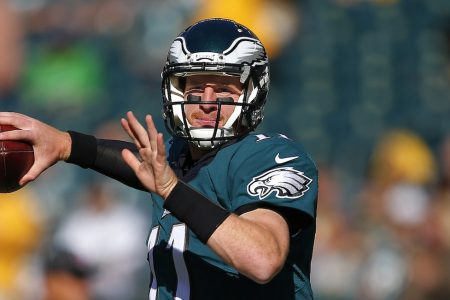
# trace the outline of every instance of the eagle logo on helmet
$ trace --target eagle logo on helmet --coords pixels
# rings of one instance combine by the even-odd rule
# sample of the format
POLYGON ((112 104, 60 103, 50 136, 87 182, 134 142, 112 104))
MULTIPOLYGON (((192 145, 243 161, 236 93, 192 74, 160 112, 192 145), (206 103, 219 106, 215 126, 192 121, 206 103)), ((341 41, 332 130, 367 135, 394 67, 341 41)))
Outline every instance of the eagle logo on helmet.
POLYGON ((256 65, 266 65, 268 60, 265 51, 261 42, 256 39, 247 37, 236 38, 228 48, 229 49, 224 49, 222 53, 203 52, 195 53, 191 53, 186 45, 187 41, 184 37, 179 37, 174 40, 169 50, 168 59, 169 63, 192 63, 204 61, 210 63, 221 63, 240 64, 244 63, 251 66, 256 65))
POLYGON ((273 192, 279 198, 288 198, 292 199, 301 197, 309 188, 309 184, 313 181, 302 172, 298 171, 291 167, 286 167, 284 168, 279 168, 268 171, 259 176, 253 178, 253 179, 247 186, 247 192, 253 196, 259 196, 260 200, 264 199, 273 192))

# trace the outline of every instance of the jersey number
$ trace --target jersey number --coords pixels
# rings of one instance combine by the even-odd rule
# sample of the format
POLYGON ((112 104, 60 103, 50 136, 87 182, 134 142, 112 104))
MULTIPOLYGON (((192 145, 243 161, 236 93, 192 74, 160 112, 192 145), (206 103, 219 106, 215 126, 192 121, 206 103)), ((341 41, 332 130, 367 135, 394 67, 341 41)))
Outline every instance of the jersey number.
MULTIPOLYGON (((185 300, 189 299, 190 291, 189 278, 186 265, 183 254, 186 248, 186 243, 187 229, 185 223, 183 223, 173 225, 168 242, 167 249, 172 249, 172 253, 177 279, 176 293, 174 299, 177 300, 185 300)), ((155 245, 159 234, 160 227, 158 226, 152 229, 148 240, 149 258, 152 280, 149 295, 149 299, 152 300, 157 299, 157 279, 154 266, 153 251, 155 245)))
MULTIPOLYGON (((273 138, 264 134, 258 134, 254 136, 257 138, 256 142, 257 142, 264 141, 262 140, 273 138)), ((286 139, 291 140, 290 138, 283 134, 278 134, 279 139, 280 138, 282 138, 286 139)))

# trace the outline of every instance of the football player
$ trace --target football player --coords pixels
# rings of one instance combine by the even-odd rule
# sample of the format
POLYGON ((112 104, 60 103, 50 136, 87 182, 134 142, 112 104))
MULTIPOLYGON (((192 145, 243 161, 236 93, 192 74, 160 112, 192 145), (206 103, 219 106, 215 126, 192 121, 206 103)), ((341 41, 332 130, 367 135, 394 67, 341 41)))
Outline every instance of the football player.
POLYGON ((146 116, 144 127, 130 111, 120 122, 134 143, 99 139, 73 131, 63 132, 26 116, 15 113, 0 113, 0 124, 10 124, 25 130, 2 133, 0 139, 26 139, 34 145, 36 158, 35 165, 22 179, 22 185, 35 179, 41 172, 59 160, 95 170, 138 189, 151 192, 153 207, 152 227, 147 240, 149 265, 151 270, 149 299, 313 299, 310 281, 310 269, 316 226, 317 187, 318 177, 316 166, 309 155, 301 146, 282 134, 266 134, 253 132, 263 119, 263 111, 269 87, 269 67, 266 52, 260 40, 247 28, 231 20, 221 19, 208 19, 199 22, 186 29, 172 42, 162 74, 163 118, 173 138, 164 145, 162 134, 157 132, 151 115, 146 116))

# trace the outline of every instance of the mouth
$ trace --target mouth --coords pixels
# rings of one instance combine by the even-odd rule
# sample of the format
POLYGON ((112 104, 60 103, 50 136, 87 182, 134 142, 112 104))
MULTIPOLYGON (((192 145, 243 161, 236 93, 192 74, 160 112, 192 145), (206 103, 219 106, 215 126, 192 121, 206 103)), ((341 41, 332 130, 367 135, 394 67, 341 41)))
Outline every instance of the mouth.
MULTIPOLYGON (((214 128, 216 125, 216 119, 195 119, 193 123, 194 123, 193 125, 197 127, 208 128, 214 128)), ((219 122, 218 127, 221 127, 222 125, 220 121, 219 122)))
MULTIPOLYGON (((212 128, 216 127, 217 120, 217 116, 215 115, 206 115, 202 114, 202 115, 193 113, 188 120, 190 124, 191 122, 192 126, 204 128, 212 128)), ((223 125, 223 119, 221 116, 218 123, 218 127, 222 127, 223 125)))

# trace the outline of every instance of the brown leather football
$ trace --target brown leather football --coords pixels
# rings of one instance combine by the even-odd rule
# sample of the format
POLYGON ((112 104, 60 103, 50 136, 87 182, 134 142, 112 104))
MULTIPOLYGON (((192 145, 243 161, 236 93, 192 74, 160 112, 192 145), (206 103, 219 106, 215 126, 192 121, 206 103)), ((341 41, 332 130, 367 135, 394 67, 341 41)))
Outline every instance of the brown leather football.
MULTIPOLYGON (((16 191, 21 188, 19 181, 28 171, 34 163, 34 153, 31 145, 22 141, 0 141, 0 193, 8 193, 16 191)), ((18 129, 10 125, 0 125, 0 132, 18 129)))

